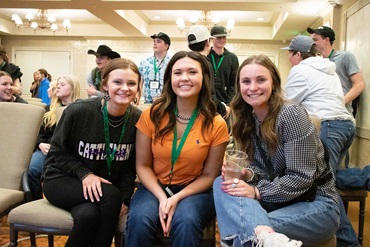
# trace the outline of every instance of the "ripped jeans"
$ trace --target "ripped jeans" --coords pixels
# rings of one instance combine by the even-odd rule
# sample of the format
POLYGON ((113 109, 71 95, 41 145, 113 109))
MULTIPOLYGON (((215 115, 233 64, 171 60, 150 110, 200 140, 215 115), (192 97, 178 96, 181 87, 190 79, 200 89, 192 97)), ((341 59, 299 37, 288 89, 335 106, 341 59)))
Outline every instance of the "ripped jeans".
POLYGON ((268 213, 261 205, 258 200, 242 197, 231 196, 221 190, 221 183, 223 180, 219 176, 214 182, 213 186, 214 198, 218 223, 222 244, 222 246, 246 247, 250 247, 255 237, 254 230, 256 226, 262 225, 269 226, 279 233, 284 234, 290 238, 302 241, 305 246, 316 246, 334 235, 339 225, 339 210, 338 205, 334 200, 317 194, 314 202, 300 202, 281 208, 275 210, 268 213))

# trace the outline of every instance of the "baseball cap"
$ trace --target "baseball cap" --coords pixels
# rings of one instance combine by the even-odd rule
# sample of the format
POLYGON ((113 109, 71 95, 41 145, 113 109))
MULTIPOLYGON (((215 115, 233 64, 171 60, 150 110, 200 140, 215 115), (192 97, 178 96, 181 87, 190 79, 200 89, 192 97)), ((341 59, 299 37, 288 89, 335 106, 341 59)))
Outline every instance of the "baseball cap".
POLYGON ((293 38, 293 39, 287 47, 281 48, 283 50, 291 50, 301 52, 310 52, 311 50, 311 48, 314 43, 314 42, 311 37, 302 35, 299 35, 293 38))
POLYGON ((105 45, 100 45, 97 50, 98 51, 91 50, 93 49, 88 50, 88 54, 94 55, 96 56, 100 55, 102 56, 106 56, 110 58, 111 59, 120 58, 120 54, 114 51, 109 47, 105 45))
POLYGON ((149 36, 153 39, 158 38, 163 40, 166 44, 170 45, 171 43, 170 37, 166 34, 162 32, 157 33, 159 34, 154 34, 151 36, 149 36))
POLYGON ((186 34, 186 38, 188 43, 188 45, 196 44, 214 37, 211 36, 207 27, 203 25, 192 25, 188 30, 186 34))
POLYGON ((326 38, 327 37, 329 38, 332 43, 335 39, 335 34, 333 30, 329 27, 325 26, 321 26, 316 29, 311 28, 307 28, 307 32, 311 34, 315 33, 321 35, 326 38))
POLYGON ((211 30, 211 36, 216 37, 223 37, 228 36, 228 33, 225 27, 221 26, 216 26, 218 25, 214 26, 213 26, 211 30))

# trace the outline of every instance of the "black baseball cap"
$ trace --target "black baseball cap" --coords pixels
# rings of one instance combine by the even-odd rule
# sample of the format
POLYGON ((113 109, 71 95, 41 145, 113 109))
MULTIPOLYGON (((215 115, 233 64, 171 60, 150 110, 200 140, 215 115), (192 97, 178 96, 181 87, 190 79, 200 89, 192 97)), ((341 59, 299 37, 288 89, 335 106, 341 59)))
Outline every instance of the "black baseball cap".
POLYGON ((332 43, 335 39, 335 34, 333 30, 329 27, 325 26, 321 26, 316 29, 311 28, 307 28, 307 32, 311 34, 315 33, 320 35, 324 37, 324 38, 328 37, 332 43))
POLYGON ((210 33, 212 35, 210 36, 217 37, 223 37, 228 36, 228 33, 225 27, 223 26, 219 26, 215 25, 217 26, 213 26, 210 33))
POLYGON ((170 37, 165 33, 161 32, 157 33, 159 34, 154 34, 151 36, 149 36, 153 39, 158 38, 163 40, 166 44, 170 45, 171 43, 170 37))

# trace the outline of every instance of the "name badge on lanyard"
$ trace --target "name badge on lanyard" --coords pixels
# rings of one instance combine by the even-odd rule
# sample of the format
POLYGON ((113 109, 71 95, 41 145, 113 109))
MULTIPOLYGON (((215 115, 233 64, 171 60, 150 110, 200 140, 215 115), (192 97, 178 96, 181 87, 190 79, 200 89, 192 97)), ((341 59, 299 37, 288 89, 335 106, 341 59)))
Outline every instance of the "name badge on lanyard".
POLYGON ((150 89, 158 89, 160 84, 159 85, 159 81, 155 80, 150 80, 149 83, 150 89))

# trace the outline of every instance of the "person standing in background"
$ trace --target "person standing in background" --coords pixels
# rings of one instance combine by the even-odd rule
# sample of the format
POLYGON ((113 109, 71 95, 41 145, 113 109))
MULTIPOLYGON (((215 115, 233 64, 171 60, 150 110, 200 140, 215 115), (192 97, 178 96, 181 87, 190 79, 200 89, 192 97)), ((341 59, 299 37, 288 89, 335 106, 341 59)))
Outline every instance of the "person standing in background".
MULTIPOLYGON (((141 62, 139 68, 142 78, 140 86, 144 95, 144 103, 149 104, 153 103, 156 98, 160 96, 163 89, 163 79, 166 67, 170 59, 168 52, 171 42, 170 37, 166 34, 162 32, 158 32, 160 33, 150 36, 153 40, 153 47, 154 55, 144 59, 141 62)), ((139 93, 136 99, 138 105, 141 97, 141 93, 139 93)))
MULTIPOLYGON (((365 84, 355 57, 350 51, 334 51, 333 44, 335 40, 335 32, 329 27, 325 26, 321 26, 316 29, 312 28, 307 28, 307 32, 311 34, 311 37, 316 45, 316 49, 324 58, 328 58, 336 64, 336 72, 340 79, 344 96, 344 102, 349 113, 355 115, 357 111, 357 99, 365 88, 365 84)), ((346 224, 341 224, 339 229, 336 234, 337 240, 337 246, 340 247, 344 246, 355 247, 360 246, 355 232, 350 222, 346 224)), ((349 168, 349 152, 346 152, 345 167, 349 168)), ((337 173, 337 184, 340 179, 337 173)), ((344 177, 344 179, 350 178, 352 177, 344 177)), ((357 169, 351 169, 355 171, 357 169)))
POLYGON ((88 54, 94 55, 96 56, 96 60, 95 61, 97 66, 88 73, 87 78, 87 93, 89 98, 91 97, 102 96, 103 94, 101 91, 101 79, 102 73, 104 69, 109 63, 112 59, 119 58, 120 58, 120 54, 114 51, 109 47, 105 45, 100 45, 97 50, 96 53, 93 49, 88 50, 88 54))
POLYGON ((7 54, 5 50, 4 49, 0 49, 0 71, 4 71, 8 73, 11 77, 13 81, 13 87, 12 91, 15 96, 19 95, 18 96, 22 94, 22 89, 21 78, 23 74, 20 70, 20 68, 14 64, 13 63, 9 63, 7 54))
POLYGON ((239 62, 237 56, 233 53, 229 51, 225 48, 228 33, 225 27, 221 26, 214 26, 211 30, 211 36, 217 38, 213 40, 213 45, 208 56, 213 66, 215 81, 215 86, 216 96, 219 101, 223 103, 226 109, 226 113, 222 117, 227 120, 230 114, 230 109, 229 104, 235 93, 234 87, 236 75, 239 66, 239 62))
POLYGON ((42 101, 44 103, 47 105, 50 105, 51 98, 48 95, 48 94, 47 90, 49 89, 49 85, 51 80, 51 76, 44 68, 38 70, 38 71, 40 75, 40 80, 39 93, 39 97, 42 101))
POLYGON ((307 28, 307 32, 311 34, 311 37, 316 45, 316 49, 324 58, 328 58, 336 64, 336 72, 340 79, 342 86, 344 97, 344 102, 349 112, 355 116, 357 109, 357 103, 358 98, 362 92, 365 88, 365 84, 361 73, 355 57, 351 52, 347 51, 335 51, 333 48, 333 43, 335 39, 335 34, 333 30, 329 27, 325 26, 321 26, 316 29, 311 28, 307 28), (352 102, 354 103, 352 107, 352 102))
POLYGON ((36 70, 33 74, 34 81, 32 83, 30 87, 30 89, 31 97, 35 98, 39 98, 38 89, 39 91, 40 81, 40 77, 41 77, 39 72, 37 71, 36 70))
POLYGON ((211 36, 207 27, 203 25, 192 25, 188 30, 186 36, 187 43, 190 50, 197 52, 203 55, 206 59, 208 63, 211 72, 210 79, 212 90, 212 97, 217 107, 217 111, 221 116, 225 116, 226 112, 226 105, 217 99, 215 91, 215 83, 214 72, 212 64, 207 56, 211 50, 210 40, 216 38, 211 36))

